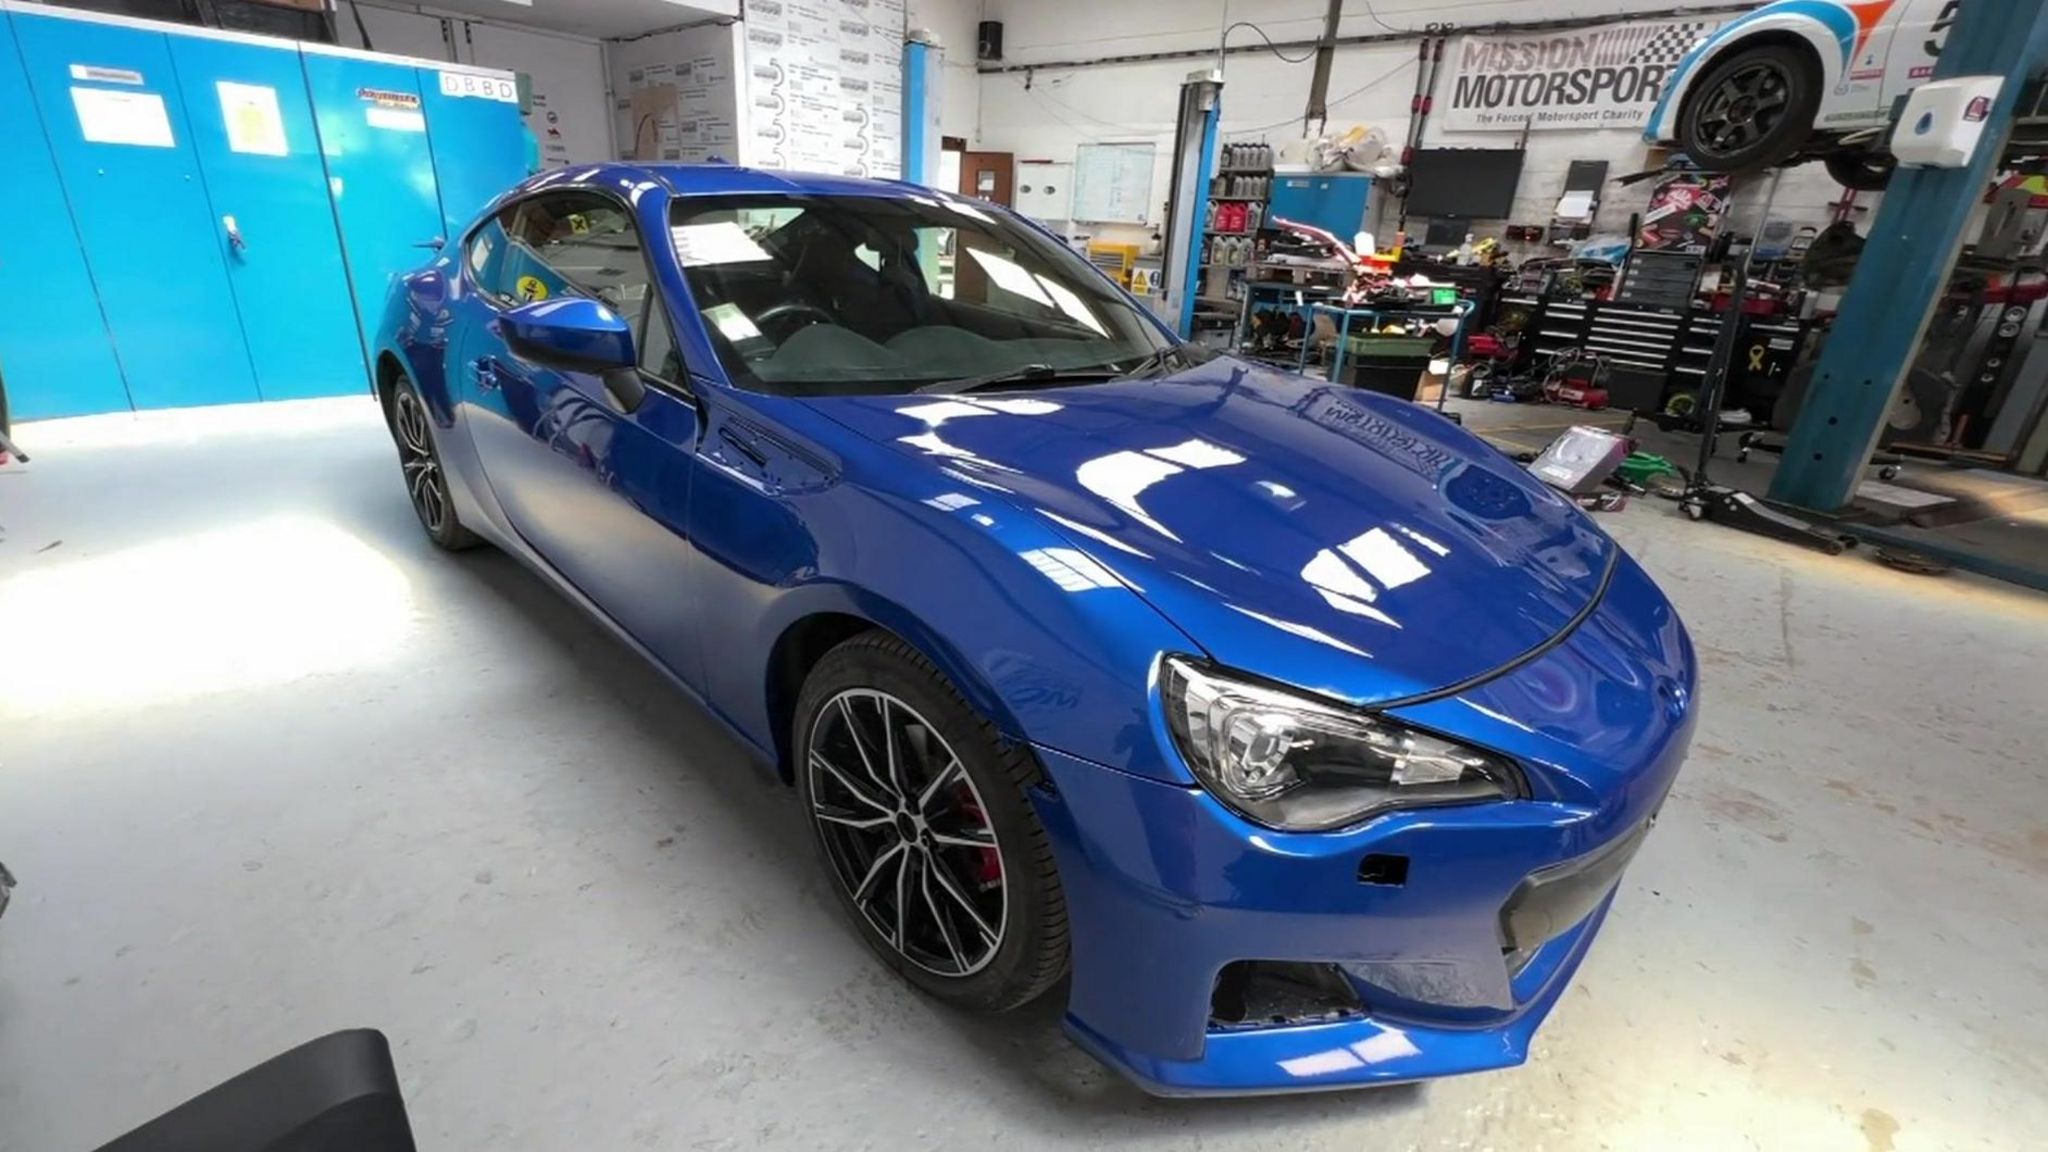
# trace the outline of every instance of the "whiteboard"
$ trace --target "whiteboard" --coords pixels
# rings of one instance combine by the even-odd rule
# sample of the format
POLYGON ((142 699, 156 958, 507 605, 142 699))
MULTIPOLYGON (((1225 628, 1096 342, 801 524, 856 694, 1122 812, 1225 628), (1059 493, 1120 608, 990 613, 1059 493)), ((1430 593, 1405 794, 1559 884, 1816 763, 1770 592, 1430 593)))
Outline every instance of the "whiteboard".
POLYGON ((1072 215, 1076 221, 1142 224, 1148 222, 1156 148, 1154 143, 1129 144, 1082 144, 1077 147, 1073 179, 1072 215))

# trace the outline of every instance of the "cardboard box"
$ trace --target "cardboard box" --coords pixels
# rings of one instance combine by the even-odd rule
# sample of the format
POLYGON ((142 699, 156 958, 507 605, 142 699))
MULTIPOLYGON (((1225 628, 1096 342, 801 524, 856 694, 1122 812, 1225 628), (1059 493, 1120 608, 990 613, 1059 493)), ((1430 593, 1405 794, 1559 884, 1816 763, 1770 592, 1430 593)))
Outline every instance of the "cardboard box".
POLYGON ((1459 365, 1453 368, 1445 360, 1439 359, 1432 362, 1419 379, 1415 396, 1416 402, 1433 406, 1437 404, 1447 383, 1451 390, 1451 395, 1461 397, 1469 394, 1470 370, 1469 365, 1459 365))

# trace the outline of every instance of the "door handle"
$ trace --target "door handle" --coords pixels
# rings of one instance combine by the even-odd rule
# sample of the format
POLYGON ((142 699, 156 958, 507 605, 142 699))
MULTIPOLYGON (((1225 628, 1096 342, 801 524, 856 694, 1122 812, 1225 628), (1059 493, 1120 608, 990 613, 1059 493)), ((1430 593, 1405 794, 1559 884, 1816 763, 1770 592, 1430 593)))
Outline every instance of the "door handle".
POLYGON ((428 240, 413 243, 412 247, 438 251, 444 247, 446 242, 444 237, 437 236, 428 240))
POLYGON ((474 362, 473 367, 476 384, 480 390, 495 391, 499 389, 498 366, 494 359, 486 357, 474 362))
POLYGON ((222 220, 226 237, 231 249, 238 253, 246 251, 247 244, 240 230, 236 218, 232 215, 223 215, 222 220))

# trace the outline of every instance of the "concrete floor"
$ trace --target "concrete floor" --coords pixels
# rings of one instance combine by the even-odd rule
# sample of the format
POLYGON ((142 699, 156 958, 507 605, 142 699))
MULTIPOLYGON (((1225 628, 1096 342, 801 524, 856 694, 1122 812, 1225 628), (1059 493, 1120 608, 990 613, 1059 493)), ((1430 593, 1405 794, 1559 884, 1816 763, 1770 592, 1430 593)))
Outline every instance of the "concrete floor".
POLYGON ((1687 523, 1657 502, 1604 518, 1679 603, 1705 659, 1704 718, 1693 758, 1584 969, 1521 1069, 1416 1087, 1306 1098, 1177 1103, 1147 1100, 1068 1046, 1051 1007, 1004 1020, 967 1019, 931 1006, 883 974, 830 907, 789 795, 744 764, 732 743, 585 620, 500 554, 450 558, 427 547, 403 499, 393 456, 369 402, 349 400, 43 424, 18 430, 35 464, 0 470, 0 850, 23 884, 0 930, 0 1149, 85 1150, 278 1051, 335 1028, 372 1025, 391 1036, 423 1149, 1004 1147, 1912 1150, 2039 1147, 2048 1120, 2048 784, 2048 599, 1967 577, 1921 579, 1687 523))

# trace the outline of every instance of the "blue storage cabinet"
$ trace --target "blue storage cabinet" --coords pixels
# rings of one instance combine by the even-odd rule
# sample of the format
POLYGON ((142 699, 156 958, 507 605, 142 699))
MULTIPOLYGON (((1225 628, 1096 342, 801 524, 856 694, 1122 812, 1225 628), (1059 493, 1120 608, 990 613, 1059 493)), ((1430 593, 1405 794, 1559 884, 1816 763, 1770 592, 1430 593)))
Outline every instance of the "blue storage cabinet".
MULTIPOLYGON (((221 254, 215 223, 188 130, 166 36, 152 28, 15 12, 14 23, 21 61, 36 99, 130 398, 136 407, 164 407, 255 400, 259 395, 221 254)), ((78 334, 51 332, 41 339, 78 339, 78 334)), ((24 404, 18 415, 31 418, 36 412, 24 404)))
POLYGON ((130 402, 52 153, 22 67, 10 12, 0 9, 0 125, 4 125, 7 189, 17 225, 0 230, 0 386, 6 389, 13 418, 79 415, 129 408, 130 402))
POLYGON ((167 36, 188 116, 190 133, 207 189, 216 243, 225 266, 261 398, 270 400, 346 394, 363 386, 365 362, 324 167, 297 47, 287 42, 167 36))
POLYGON ((1268 208, 1269 215, 1323 228, 1348 243, 1363 226, 1370 198, 1371 177, 1363 174, 1344 173, 1276 174, 1268 208))
POLYGON ((335 215, 339 223, 357 307, 357 320, 367 347, 380 321, 394 279, 427 261, 444 233, 433 151, 429 144, 416 67, 412 63, 339 50, 309 50, 304 53, 304 69, 320 140, 335 215))
POLYGON ((445 236, 452 244, 489 202, 507 189, 535 172, 530 167, 529 131, 519 111, 518 85, 511 75, 467 69, 421 67, 419 79, 430 143, 436 159, 445 236), (461 163, 447 163, 446 157, 462 157, 461 163))
POLYGON ((366 337, 380 321, 393 278, 428 261, 435 246, 526 172, 526 143, 512 74, 95 14, 0 2, 0 156, 14 203, 36 226, 0 231, 0 375, 16 420, 121 410, 342 394, 367 390, 366 337))

